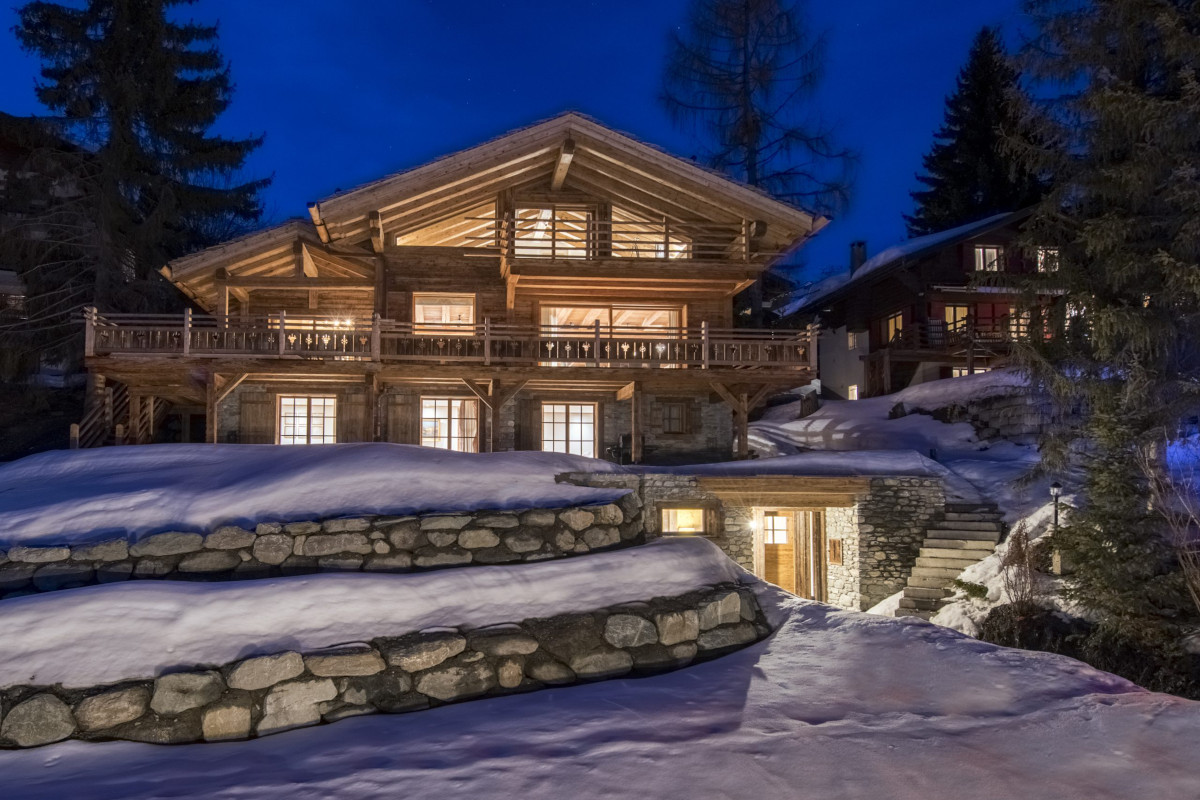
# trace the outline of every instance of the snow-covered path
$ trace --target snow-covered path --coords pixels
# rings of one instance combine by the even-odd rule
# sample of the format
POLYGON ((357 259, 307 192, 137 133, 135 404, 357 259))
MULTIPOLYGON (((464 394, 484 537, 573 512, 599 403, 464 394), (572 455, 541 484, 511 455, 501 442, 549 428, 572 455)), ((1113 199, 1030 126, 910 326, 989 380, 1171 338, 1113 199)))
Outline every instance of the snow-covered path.
POLYGON ((457 705, 411 715, 358 718, 244 743, 163 747, 125 743, 66 743, 30 751, 0 753, 5 798, 330 798, 620 798, 891 798, 979 800, 1001 798, 1192 798, 1200 796, 1200 768, 1195 759, 1200 733, 1200 704, 1149 692, 1065 658, 998 648, 922 622, 880 618, 800 601, 763 586, 760 591, 781 629, 767 640, 730 656, 673 674, 638 680, 622 680, 457 705))

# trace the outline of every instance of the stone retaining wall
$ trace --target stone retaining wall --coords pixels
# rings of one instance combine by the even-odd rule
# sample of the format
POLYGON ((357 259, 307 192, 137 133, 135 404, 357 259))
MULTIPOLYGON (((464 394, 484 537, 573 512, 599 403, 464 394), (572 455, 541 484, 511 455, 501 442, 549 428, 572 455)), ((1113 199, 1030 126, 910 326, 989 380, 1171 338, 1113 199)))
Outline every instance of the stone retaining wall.
POLYGON ((858 594, 857 603, 853 602, 853 592, 844 591, 845 607, 865 610, 904 588, 913 569, 928 528, 944 513, 945 495, 940 479, 919 477, 898 477, 894 478, 872 478, 870 492, 863 496, 851 510, 857 534, 857 550, 849 549, 849 539, 844 545, 844 563, 842 572, 848 578, 857 572, 858 594))
POLYGON ((552 559, 632 544, 642 540, 641 501, 635 493, 607 505, 516 511, 482 511, 420 516, 368 516, 322 520, 260 523, 252 530, 226 525, 206 533, 162 532, 131 542, 123 538, 81 544, 14 546, 0 553, 0 598, 140 578, 192 580, 249 579, 324 571, 369 571, 400 572, 456 565, 495 564, 552 559))
POLYGON ((574 614, 477 629, 438 629, 307 653, 279 652, 221 665, 191 664, 153 680, 135 680, 77 690, 53 686, 14 686, 0 691, 0 748, 34 747, 68 739, 101 740, 120 739, 163 744, 244 739, 365 714, 415 711, 458 701, 615 677, 667 671, 738 649, 765 636, 769 629, 753 594, 745 587, 730 584, 705 588, 685 595, 574 614))

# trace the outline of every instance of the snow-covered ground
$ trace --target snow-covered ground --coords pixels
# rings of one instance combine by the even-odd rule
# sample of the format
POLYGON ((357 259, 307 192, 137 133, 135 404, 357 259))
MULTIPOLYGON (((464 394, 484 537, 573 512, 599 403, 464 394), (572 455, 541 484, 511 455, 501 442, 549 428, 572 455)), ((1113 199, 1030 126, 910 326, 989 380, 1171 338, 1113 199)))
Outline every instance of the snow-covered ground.
POLYGON ((825 401, 819 411, 797 420, 798 404, 787 404, 767 410, 761 420, 751 425, 750 444, 761 457, 771 457, 804 453, 810 458, 835 452, 855 451, 844 457, 868 471, 873 463, 919 457, 925 461, 936 461, 928 469, 942 472, 950 498, 972 502, 984 499, 998 503, 1011 523, 1041 506, 1049 480, 1027 484, 1020 481, 1040 461, 1036 448, 1007 442, 980 442, 970 423, 942 423, 925 414, 911 413, 893 420, 888 417, 895 405, 931 410, 1012 391, 1025 383, 1015 372, 1000 371, 918 385, 891 395, 854 401, 825 401))
POLYGON ((1194 745, 1200 738, 1200 704, 1147 691, 1063 657, 998 648, 916 620, 885 619, 802 601, 760 583, 758 592, 778 631, 743 651, 686 670, 644 679, 612 681, 455 705, 405 716, 361 717, 248 742, 165 747, 119 742, 100 744, 67 742, 35 750, 0 752, 5 799, 57 797, 96 799, 179 798, 446 798, 455 797, 595 800, 627 797, 720 798, 908 799, 1193 798, 1200 795, 1194 745))
POLYGON ((48 452, 0 466, 0 545, 68 537, 98 539, 116 534, 133 536, 167 530, 206 530, 222 524, 253 525, 259 521, 325 518, 351 514, 406 514, 419 512, 566 506, 609 502, 624 493, 555 483, 555 475, 571 471, 618 471, 622 468, 608 462, 565 455, 536 452, 468 454, 414 446, 370 443, 308 446, 238 445, 163 445, 48 452))
POLYGON ((224 662, 291 649, 306 651, 445 626, 478 627, 560 615, 687 593, 701 587, 753 579, 704 538, 662 539, 638 548, 554 561, 505 566, 475 567, 405 575, 334 573, 237 582, 191 583, 148 581, 104 585, 6 600, 0 613, 0 686, 35 684, 80 688, 129 679, 152 678, 173 668, 224 662))

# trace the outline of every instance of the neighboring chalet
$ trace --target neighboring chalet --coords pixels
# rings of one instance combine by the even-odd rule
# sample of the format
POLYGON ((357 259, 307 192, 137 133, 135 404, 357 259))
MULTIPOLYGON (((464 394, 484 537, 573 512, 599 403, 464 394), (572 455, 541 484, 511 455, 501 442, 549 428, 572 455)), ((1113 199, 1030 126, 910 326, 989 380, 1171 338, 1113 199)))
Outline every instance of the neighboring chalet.
POLYGON ((863 242, 852 244, 850 273, 825 280, 784 319, 785 324, 819 319, 820 376, 823 393, 830 398, 853 399, 890 393, 914 384, 986 371, 1005 362, 1014 340, 1025 334, 1025 326, 1017 310, 1018 289, 1004 286, 1003 275, 1054 269, 1054 251, 1039 251, 1034 264, 1013 244, 1029 212, 1013 212, 905 242, 867 260, 863 242))
POLYGON ((422 166, 309 205, 309 219, 292 221, 174 261, 162 271, 201 310, 174 317, 87 313, 86 363, 94 378, 93 404, 76 437, 81 445, 164 440, 285 444, 388 441, 467 451, 542 450, 649 463, 721 459, 745 454, 748 414, 775 392, 807 383, 816 376, 816 350, 808 331, 735 329, 732 299, 826 221, 571 112, 422 166), (167 415, 177 436, 160 433, 167 415))

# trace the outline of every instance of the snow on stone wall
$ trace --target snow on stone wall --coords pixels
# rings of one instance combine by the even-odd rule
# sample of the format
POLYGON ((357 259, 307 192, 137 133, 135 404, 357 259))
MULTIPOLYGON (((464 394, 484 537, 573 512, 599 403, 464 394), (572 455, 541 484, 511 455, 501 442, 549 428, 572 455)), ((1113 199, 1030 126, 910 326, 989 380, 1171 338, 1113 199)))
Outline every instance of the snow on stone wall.
POLYGON ((11 685, 0 692, 0 748, 29 748, 73 738, 94 741, 120 739, 161 744, 245 739, 370 713, 403 713, 466 700, 623 676, 664 672, 739 649, 767 635, 769 628, 751 589, 727 583, 676 596, 604 608, 590 613, 562 615, 480 628, 440 628, 303 653, 290 649, 217 666, 186 664, 153 680, 130 680, 68 691, 60 686, 11 685))
POLYGON ((421 516, 366 516, 334 519, 260 523, 252 530, 226 524, 207 532, 162 532, 131 543, 124 538, 84 543, 18 545, 0 553, 0 596, 5 597, 139 578, 198 580, 254 579, 281 575, 336 571, 398 572, 456 565, 497 564, 558 558, 635 543, 642 538, 642 518, 639 498, 634 493, 606 505, 518 511, 487 511, 421 516))

